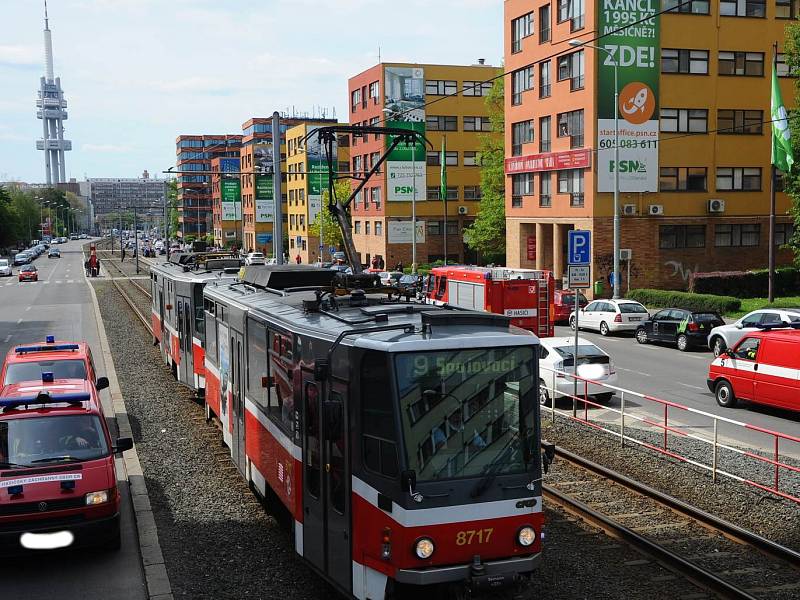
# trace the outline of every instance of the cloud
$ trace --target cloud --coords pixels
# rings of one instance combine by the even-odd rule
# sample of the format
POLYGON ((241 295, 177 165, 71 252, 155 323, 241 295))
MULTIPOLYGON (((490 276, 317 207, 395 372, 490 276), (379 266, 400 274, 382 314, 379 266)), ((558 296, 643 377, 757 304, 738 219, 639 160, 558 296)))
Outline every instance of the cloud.
POLYGON ((81 145, 81 151, 100 153, 109 153, 120 154, 129 152, 133 149, 130 145, 97 144, 86 143, 81 145))
POLYGON ((30 66, 42 64, 44 61, 41 48, 30 45, 0 45, 0 64, 7 65, 30 66))

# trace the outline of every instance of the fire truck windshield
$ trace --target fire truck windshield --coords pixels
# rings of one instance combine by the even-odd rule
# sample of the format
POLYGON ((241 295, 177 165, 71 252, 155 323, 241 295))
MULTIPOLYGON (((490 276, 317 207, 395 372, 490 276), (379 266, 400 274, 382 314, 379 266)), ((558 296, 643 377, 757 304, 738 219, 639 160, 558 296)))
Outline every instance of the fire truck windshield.
POLYGON ((418 481, 481 476, 489 470, 497 474, 521 473, 527 469, 526 458, 531 455, 534 401, 534 359, 531 347, 508 347, 504 348, 470 349, 401 354, 396 357, 396 371, 402 421, 409 469, 415 470, 418 481))

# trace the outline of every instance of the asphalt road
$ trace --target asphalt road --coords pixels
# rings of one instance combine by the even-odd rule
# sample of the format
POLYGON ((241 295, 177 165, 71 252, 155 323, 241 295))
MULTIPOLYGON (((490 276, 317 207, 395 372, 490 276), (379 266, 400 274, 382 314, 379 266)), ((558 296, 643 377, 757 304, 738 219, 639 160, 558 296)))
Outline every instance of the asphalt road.
MULTIPOLYGON (((696 350, 681 352, 673 346, 651 344, 639 345, 630 333, 606 337, 594 332, 580 330, 581 337, 590 340, 609 354, 617 368, 618 386, 721 416, 794 436, 800 437, 800 414, 758 405, 741 403, 734 410, 720 407, 707 387, 706 378, 713 355, 710 351, 696 350)), ((769 451, 773 450, 773 437, 753 431, 720 424, 720 434, 753 447, 769 451)), ((672 408, 668 416, 683 425, 692 425, 707 432, 711 431, 711 420, 672 408)), ((663 409, 649 402, 626 397, 626 406, 639 405, 640 410, 663 419, 663 409)), ((800 457, 800 444, 782 443, 780 448, 793 456, 800 457)), ((556 336, 573 337, 574 333, 568 326, 556 326, 556 336)), ((614 421, 619 417, 609 411, 595 410, 594 416, 614 421)), ((620 399, 618 393, 608 405, 619 409, 620 399)))
MULTIPOLYGON (((4 356, 12 346, 44 340, 47 334, 62 340, 87 340, 91 346, 99 375, 105 373, 97 326, 88 286, 84 276, 82 246, 85 241, 74 241, 56 246, 62 251, 62 259, 50 259, 44 254, 34 261, 39 273, 39 282, 18 283, 16 266, 13 277, 0 279, 0 350, 4 356)), ((145 599, 147 595, 130 496, 126 481, 119 481, 122 497, 122 549, 118 552, 88 550, 47 553, 38 558, 21 560, 3 559, 0 563, 0 579, 2 583, 2 597, 23 599, 56 598, 88 598, 145 599)), ((108 391, 102 391, 101 398, 106 414, 113 414, 108 391)), ((124 473, 122 461, 117 458, 117 475, 124 473)), ((113 436, 116 432, 116 424, 109 420, 113 436)))

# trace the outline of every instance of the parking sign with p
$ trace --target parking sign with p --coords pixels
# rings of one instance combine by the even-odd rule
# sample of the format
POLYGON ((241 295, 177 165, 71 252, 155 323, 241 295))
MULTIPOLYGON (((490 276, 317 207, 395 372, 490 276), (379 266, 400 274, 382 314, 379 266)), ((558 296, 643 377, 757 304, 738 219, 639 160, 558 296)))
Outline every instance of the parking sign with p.
POLYGON ((586 265, 590 264, 591 250, 591 232, 587 230, 570 230, 568 233, 568 263, 572 265, 586 265))

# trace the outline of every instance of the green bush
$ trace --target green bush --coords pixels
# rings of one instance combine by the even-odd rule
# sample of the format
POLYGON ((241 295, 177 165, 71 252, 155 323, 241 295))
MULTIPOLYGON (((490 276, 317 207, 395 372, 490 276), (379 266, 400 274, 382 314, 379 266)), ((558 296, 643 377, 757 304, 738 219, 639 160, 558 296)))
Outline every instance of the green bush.
POLYGON ((700 294, 665 290, 643 289, 635 289, 628 292, 627 298, 637 301, 649 307, 672 307, 700 311, 712 311, 722 313, 734 312, 741 309, 741 301, 737 298, 730 296, 722 296, 707 294, 700 294))
MULTIPOLYGON (((717 294, 723 294, 743 298, 756 298, 766 296, 768 287, 768 271, 764 269, 751 271, 725 272, 693 273, 689 282, 689 290, 696 293, 717 294)), ((794 267, 784 267, 776 269, 775 277, 775 296, 789 296, 796 295, 800 289, 800 270, 794 267)))

